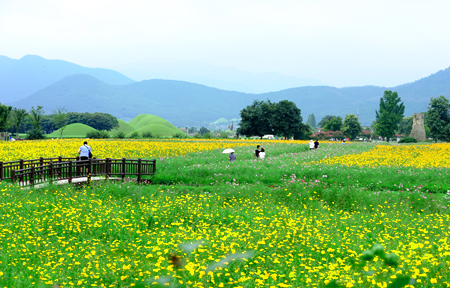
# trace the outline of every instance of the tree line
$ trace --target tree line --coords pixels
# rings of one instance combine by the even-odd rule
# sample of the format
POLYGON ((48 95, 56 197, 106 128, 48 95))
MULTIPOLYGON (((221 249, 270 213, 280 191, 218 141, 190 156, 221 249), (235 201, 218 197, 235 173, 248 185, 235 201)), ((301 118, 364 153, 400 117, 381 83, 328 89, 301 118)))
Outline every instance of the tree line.
POLYGON ((28 111, 25 109, 0 104, 0 131, 5 131, 16 134, 17 139, 20 133, 27 133, 27 139, 43 139, 45 134, 49 134, 56 130, 60 130, 61 137, 66 126, 70 124, 79 123, 87 125, 95 129, 109 131, 119 126, 117 118, 110 114, 97 112, 93 113, 87 113, 69 112, 63 107, 56 107, 56 109, 52 111, 52 114, 46 115, 42 106, 33 107, 28 111))

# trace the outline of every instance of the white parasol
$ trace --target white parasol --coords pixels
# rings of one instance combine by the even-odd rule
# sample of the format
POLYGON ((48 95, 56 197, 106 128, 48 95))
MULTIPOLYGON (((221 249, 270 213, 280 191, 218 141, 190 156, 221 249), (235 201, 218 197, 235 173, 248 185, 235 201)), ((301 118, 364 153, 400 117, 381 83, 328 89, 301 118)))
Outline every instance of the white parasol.
POLYGON ((227 153, 235 152, 233 149, 226 149, 221 153, 224 154, 229 154, 227 153))

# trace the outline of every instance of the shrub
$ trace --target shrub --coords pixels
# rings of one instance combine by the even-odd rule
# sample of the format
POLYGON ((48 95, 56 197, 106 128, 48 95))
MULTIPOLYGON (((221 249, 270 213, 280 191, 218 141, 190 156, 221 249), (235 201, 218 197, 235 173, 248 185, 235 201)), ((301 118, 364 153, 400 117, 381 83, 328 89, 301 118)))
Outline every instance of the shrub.
POLYGON ((130 138, 139 138, 140 136, 140 134, 136 131, 135 131, 131 133, 129 137, 130 138))
POLYGON ((29 130, 27 134, 26 139, 30 140, 37 139, 43 139, 45 138, 44 134, 42 130, 32 129, 30 130, 29 130))
POLYGON ((221 138, 224 139, 228 139, 229 135, 226 131, 220 131, 219 133, 221 138))
POLYGON ((114 138, 122 139, 125 138, 125 133, 122 131, 118 131, 114 136, 114 138))
POLYGON ((210 133, 208 132, 203 134, 202 133, 202 138, 206 139, 210 139, 214 136, 210 133))
POLYGON ((172 136, 173 138, 177 138, 182 139, 186 138, 186 135, 185 134, 180 132, 181 133, 177 133, 172 136))
POLYGON ((92 130, 86 133, 86 138, 95 139, 102 139, 109 138, 109 133, 105 130, 100 131, 96 130, 92 130))
POLYGON ((404 137, 406 138, 402 138, 398 143, 416 143, 418 142, 415 138, 411 137, 404 137))
POLYGON ((142 137, 145 138, 153 138, 153 136, 151 132, 150 131, 146 131, 142 133, 142 137))
POLYGON ((198 133, 193 136, 195 139, 198 139, 202 138, 202 135, 198 133))

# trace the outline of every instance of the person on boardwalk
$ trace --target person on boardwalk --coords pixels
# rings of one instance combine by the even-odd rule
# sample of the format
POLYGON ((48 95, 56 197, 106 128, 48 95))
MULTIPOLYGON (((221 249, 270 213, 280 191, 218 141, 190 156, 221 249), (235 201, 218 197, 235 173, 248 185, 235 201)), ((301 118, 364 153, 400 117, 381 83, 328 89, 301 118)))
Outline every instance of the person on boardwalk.
POLYGON ((254 153, 255 160, 258 160, 259 159, 260 149, 260 145, 257 145, 257 149, 255 151, 255 155, 254 153))
POLYGON ((310 150, 313 150, 314 148, 314 144, 313 140, 310 140, 309 145, 310 150))
POLYGON ((263 148, 261 148, 261 150, 259 154, 259 158, 262 160, 264 160, 265 156, 266 156, 265 149, 263 148))
POLYGON ((314 143, 314 149, 317 150, 319 146, 319 143, 317 139, 316 139, 314 143))
POLYGON ((229 158, 230 162, 234 162, 235 161, 237 157, 235 153, 234 155, 234 152, 231 152, 229 156, 229 158))

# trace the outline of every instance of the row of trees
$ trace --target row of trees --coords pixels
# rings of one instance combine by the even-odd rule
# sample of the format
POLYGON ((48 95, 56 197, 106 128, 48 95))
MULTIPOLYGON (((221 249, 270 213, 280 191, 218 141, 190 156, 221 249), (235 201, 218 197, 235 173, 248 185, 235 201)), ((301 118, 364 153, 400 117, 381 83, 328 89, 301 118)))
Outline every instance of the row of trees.
POLYGON ((269 100, 265 101, 261 101, 255 100, 252 105, 249 105, 240 112, 241 119, 240 126, 237 130, 238 135, 258 136, 262 138, 265 135, 277 135, 287 137, 293 137, 297 139, 306 139, 312 132, 309 126, 302 123, 301 111, 292 101, 284 100, 277 103, 269 100))
POLYGON ((119 126, 117 118, 107 113, 85 113, 69 112, 63 107, 57 107, 50 115, 46 115, 42 106, 33 107, 29 110, 3 105, 0 104, 0 131, 7 131, 11 133, 16 133, 17 137, 19 137, 19 133, 27 133, 27 139, 40 139, 44 138, 44 133, 50 133, 56 130, 60 130, 60 134, 61 136, 66 125, 76 123, 88 125, 98 130, 104 130, 109 131, 114 128, 119 126))

